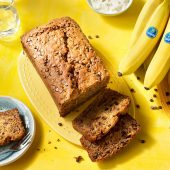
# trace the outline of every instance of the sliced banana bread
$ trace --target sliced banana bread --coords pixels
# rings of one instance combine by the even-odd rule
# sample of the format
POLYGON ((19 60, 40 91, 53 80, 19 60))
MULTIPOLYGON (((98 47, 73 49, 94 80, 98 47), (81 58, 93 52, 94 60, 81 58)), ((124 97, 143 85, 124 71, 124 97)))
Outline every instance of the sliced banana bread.
POLYGON ((107 159, 114 155, 128 145, 130 142, 135 136, 139 130, 140 128, 139 124, 129 115, 127 114, 125 115, 121 115, 118 122, 117 123, 109 132, 107 135, 106 135, 101 139, 95 142, 91 142, 87 140, 84 136, 80 139, 82 146, 86 149, 88 153, 90 158, 93 162, 107 159))
POLYGON ((97 96, 97 97, 87 109, 83 112, 78 117, 73 120, 73 125, 74 129, 81 133, 87 140, 91 141, 95 141, 100 139, 109 132, 109 131, 117 122, 119 118, 119 115, 127 111, 128 107, 130 103, 130 98, 117 92, 110 89, 106 89, 101 93, 97 96))
POLYGON ((104 87, 106 87, 109 80, 109 74, 104 65, 100 57, 98 56, 86 37, 83 33, 78 24, 72 19, 68 17, 64 17, 62 18, 53 20, 47 24, 36 28, 23 35, 21 39, 24 50, 39 74, 47 87, 53 98, 55 102, 58 107, 60 115, 64 116, 74 109, 79 105, 84 102, 93 95, 100 91, 104 87))
POLYGON ((7 111, 1 112, 0 113, 0 146, 8 144, 11 142, 17 141, 23 138, 24 137, 26 132, 22 121, 20 117, 18 109, 12 109, 7 111))

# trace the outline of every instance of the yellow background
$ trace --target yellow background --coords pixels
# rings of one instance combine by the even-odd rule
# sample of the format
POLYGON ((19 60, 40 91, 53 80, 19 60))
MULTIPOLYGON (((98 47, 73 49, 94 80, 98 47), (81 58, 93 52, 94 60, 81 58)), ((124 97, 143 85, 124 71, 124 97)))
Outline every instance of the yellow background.
MULTIPOLYGON (((69 16, 75 19, 80 25, 85 34, 94 37, 90 41, 95 48, 97 49, 112 62, 112 66, 116 69, 121 57, 125 54, 134 24, 144 3, 142 0, 134 0, 133 4, 127 12, 119 16, 113 17, 100 16, 91 10, 85 0, 16 0, 16 7, 17 7, 21 22, 21 26, 19 31, 14 40, 9 41, 1 40, 0 43, 0 95, 5 95, 12 96, 24 102, 33 112, 36 122, 37 127, 36 136, 33 144, 27 153, 20 159, 16 161, 16 162, 4 167, 0 167, 0 170, 48 170, 64 170, 68 169, 77 170, 113 169, 120 170, 165 170, 169 169, 170 151, 170 137, 170 122, 168 117, 164 111, 151 111, 149 100, 154 91, 146 92, 143 88, 142 83, 133 75, 125 77, 130 87, 135 89, 136 93, 134 93, 135 102, 140 105, 140 109, 137 109, 136 117, 142 128, 141 132, 133 142, 127 148, 112 159, 101 163, 92 163, 89 159, 86 152, 80 148, 66 141, 53 131, 39 116, 29 101, 20 83, 17 71, 17 60, 22 49, 19 37, 28 30, 38 25, 45 23, 54 18, 65 16, 69 16), (82 155, 85 160, 80 163, 76 163, 74 157, 78 156, 82 155), (145 144, 140 144, 140 139, 146 140, 145 144), (100 35, 99 39, 94 38, 96 35, 100 35), (60 142, 56 141, 60 138, 60 142), (50 140, 51 144, 48 144, 50 140)), ((137 73, 141 76, 141 72, 137 73)))

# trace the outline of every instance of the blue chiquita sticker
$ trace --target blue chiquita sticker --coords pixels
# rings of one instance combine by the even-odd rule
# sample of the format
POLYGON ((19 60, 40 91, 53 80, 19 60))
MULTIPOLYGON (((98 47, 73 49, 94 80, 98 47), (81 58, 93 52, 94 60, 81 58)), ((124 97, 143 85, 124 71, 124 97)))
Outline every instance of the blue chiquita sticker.
POLYGON ((170 32, 168 32, 165 36, 164 40, 165 42, 170 44, 170 32))
POLYGON ((155 38, 157 36, 158 30, 154 27, 149 27, 147 31, 146 30, 146 35, 150 38, 155 38))

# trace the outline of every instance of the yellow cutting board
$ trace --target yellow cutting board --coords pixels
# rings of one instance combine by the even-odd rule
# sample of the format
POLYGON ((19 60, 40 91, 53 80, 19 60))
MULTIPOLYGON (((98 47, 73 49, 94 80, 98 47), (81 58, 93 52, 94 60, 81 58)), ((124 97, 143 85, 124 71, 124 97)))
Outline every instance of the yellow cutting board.
POLYGON ((89 7, 85 0, 16 0, 16 6, 20 15, 21 25, 20 30, 13 41, 9 42, 4 42, 0 41, 0 76, 1 80, 0 87, 0 92, 4 95, 11 95, 16 97, 27 103, 34 114, 37 124, 37 131, 35 141, 29 151, 25 156, 9 166, 1 167, 0 169, 5 170, 13 169, 14 170, 35 170, 39 169, 44 170, 64 170, 68 169, 77 170, 158 170, 169 170, 170 150, 170 120, 164 110, 156 110, 154 111, 150 109, 150 105, 160 105, 159 92, 155 92, 154 90, 146 91, 143 89, 142 78, 144 73, 142 69, 137 72, 137 76, 140 76, 141 80, 137 80, 136 75, 125 76, 125 78, 130 88, 135 89, 135 93, 132 94, 134 98, 135 104, 139 104, 140 108, 136 109, 135 117, 141 126, 141 132, 130 145, 115 157, 109 160, 99 163, 92 163, 88 157, 87 153, 81 148, 63 139, 55 132, 50 129, 45 122, 44 119, 39 118, 39 113, 35 111, 33 106, 29 102, 20 85, 17 73, 17 64, 18 58, 22 49, 19 40, 19 36, 35 26, 43 24, 54 18, 65 16, 69 16, 77 21, 86 35, 93 37, 90 40, 91 44, 106 58, 110 65, 110 70, 116 70, 120 60, 126 52, 128 47, 128 44, 134 24, 145 1, 143 0, 135 0, 129 10, 120 16, 112 17, 101 16, 93 12, 89 7), (81 163, 77 163, 73 157, 80 155, 85 159, 81 163), (157 98, 154 98, 155 103, 150 103, 149 101, 153 94, 157 94, 157 98), (94 38, 97 34, 101 38, 94 38), (140 140, 145 140, 145 143, 141 143, 140 140), (56 142, 59 137, 60 142, 56 142))

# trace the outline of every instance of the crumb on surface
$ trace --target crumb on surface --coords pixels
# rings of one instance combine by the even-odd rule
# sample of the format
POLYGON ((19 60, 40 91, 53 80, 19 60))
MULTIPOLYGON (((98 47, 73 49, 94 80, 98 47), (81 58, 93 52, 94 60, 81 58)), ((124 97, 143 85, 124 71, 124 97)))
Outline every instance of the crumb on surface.
POLYGON ((146 142, 143 138, 142 140, 141 138, 140 143, 144 144, 146 142))
POLYGON ((51 144, 51 141, 49 141, 48 144, 51 144))
POLYGON ((91 37, 89 34, 88 39, 93 39, 92 36, 91 37))
POLYGON ((150 102, 154 102, 154 100, 152 99, 150 99, 150 102))
POLYGON ((133 93, 135 93, 135 90, 132 88, 129 90, 133 93))
POLYGON ((60 121, 58 124, 59 126, 63 126, 63 125, 60 121))
POLYGON ((79 163, 84 160, 82 156, 76 156, 78 157, 74 157, 77 163, 79 163))

